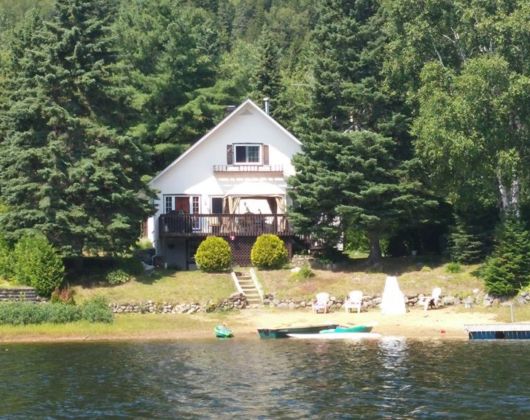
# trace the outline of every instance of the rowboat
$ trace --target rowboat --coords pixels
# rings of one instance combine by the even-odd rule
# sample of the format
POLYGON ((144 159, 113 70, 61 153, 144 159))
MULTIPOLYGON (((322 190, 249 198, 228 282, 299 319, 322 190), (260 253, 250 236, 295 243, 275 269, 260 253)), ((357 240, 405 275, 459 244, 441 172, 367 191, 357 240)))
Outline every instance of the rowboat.
POLYGON ((332 339, 347 340, 358 340, 377 339, 381 338, 381 334, 368 332, 330 332, 326 333, 306 334, 288 334, 288 337, 298 339, 309 339, 328 340, 332 339))
POLYGON ((233 336, 233 334, 231 330, 227 327, 223 325, 218 325, 214 327, 214 332, 216 337, 219 338, 228 338, 233 336))
POLYGON ((503 324, 485 324, 465 325, 470 340, 496 340, 500 339, 519 340, 530 340, 530 323, 505 323, 503 324))
POLYGON ((334 329, 338 327, 338 324, 328 324, 326 325, 322 325, 299 327, 289 327, 274 329, 258 329, 258 333, 261 339, 269 339, 288 338, 288 334, 316 334, 323 330, 334 329))

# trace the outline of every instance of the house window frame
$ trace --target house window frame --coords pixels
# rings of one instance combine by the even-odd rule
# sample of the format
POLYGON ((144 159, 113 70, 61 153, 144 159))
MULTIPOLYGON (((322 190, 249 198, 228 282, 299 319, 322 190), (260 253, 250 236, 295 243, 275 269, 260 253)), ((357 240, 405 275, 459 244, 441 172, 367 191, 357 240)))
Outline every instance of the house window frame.
POLYGON ((263 165, 263 145, 260 143, 233 143, 233 165, 263 165), (246 153, 247 161, 243 162, 237 162, 237 151, 238 147, 258 147, 258 161, 254 162, 248 162, 248 148, 246 153))
POLYGON ((201 195, 173 194, 163 194, 164 214, 171 213, 169 212, 175 211, 175 198, 188 198, 189 202, 189 214, 201 214, 201 195))

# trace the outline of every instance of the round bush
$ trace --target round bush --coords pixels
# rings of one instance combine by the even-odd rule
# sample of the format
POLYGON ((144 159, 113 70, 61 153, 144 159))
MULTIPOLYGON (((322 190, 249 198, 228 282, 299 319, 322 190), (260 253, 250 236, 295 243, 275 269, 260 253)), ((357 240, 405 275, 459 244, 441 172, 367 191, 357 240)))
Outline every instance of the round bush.
POLYGON ((288 254, 283 241, 278 236, 271 234, 265 234, 258 237, 251 250, 251 263, 259 268, 269 269, 280 268, 288 261, 288 254))
POLYGON ((112 285, 124 284, 130 280, 130 275, 122 269, 118 269, 116 270, 111 271, 106 275, 106 279, 109 284, 112 285))
POLYGON ((230 246, 226 240, 218 237, 208 237, 200 244, 195 255, 195 260, 200 270, 207 272, 218 272, 230 270, 232 261, 232 254, 230 246))
POLYGON ((13 252, 14 268, 14 278, 19 283, 34 287, 39 295, 44 296, 49 296, 57 288, 61 285, 64 277, 64 265, 61 256, 42 234, 30 234, 22 237, 17 243, 13 252))

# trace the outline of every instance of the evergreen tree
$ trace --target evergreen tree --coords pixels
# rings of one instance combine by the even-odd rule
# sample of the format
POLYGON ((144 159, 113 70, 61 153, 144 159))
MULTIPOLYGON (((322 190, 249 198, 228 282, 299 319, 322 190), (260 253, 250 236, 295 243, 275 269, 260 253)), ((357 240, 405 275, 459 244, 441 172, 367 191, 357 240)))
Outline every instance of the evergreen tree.
POLYGON ((290 192, 295 203, 291 215, 295 224, 300 232, 323 240, 329 244, 337 243, 343 233, 353 228, 364 232, 369 241, 370 253, 369 258, 371 262, 378 262, 381 258, 380 239, 388 236, 399 227, 419 219, 423 209, 436 203, 426 199, 421 193, 421 186, 407 177, 405 165, 393 157, 395 146, 393 141, 378 134, 366 131, 340 133, 324 130, 321 134, 310 136, 303 146, 303 153, 295 157, 294 162, 297 173, 292 179, 290 192))
POLYGON ((68 254, 78 255, 85 251, 98 250, 113 252, 125 250, 136 240, 141 222, 150 212, 147 189, 140 179, 143 156, 141 150, 126 133, 127 125, 131 121, 130 108, 121 88, 122 78, 110 31, 110 21, 116 12, 113 2, 98 0, 87 2, 80 0, 57 0, 52 18, 41 28, 35 29, 29 39, 34 48, 28 50, 18 61, 19 71, 9 90, 9 109, 2 116, 1 122, 4 136, 0 152, 0 185, 8 211, 0 216, 7 235, 12 239, 19 237, 22 231, 29 229, 41 231, 54 244, 68 254))
POLYGON ((497 243, 492 255, 486 262, 481 271, 481 276, 485 281, 486 287, 489 293, 496 295, 513 295, 523 288, 530 284, 530 263, 528 256, 530 253, 530 235, 522 223, 510 215, 505 220, 497 236, 497 243))
POLYGON ((152 156, 151 173, 161 170, 179 155, 207 130, 211 128, 219 115, 209 109, 206 98, 202 96, 204 90, 214 86, 219 59, 219 43, 213 19, 215 15, 187 4, 184 0, 135 0, 123 4, 119 18, 114 28, 121 47, 121 54, 130 69, 131 96, 134 98, 133 103, 138 112, 138 122, 132 131, 137 138, 146 146, 146 152, 152 156))
POLYGON ((253 96, 256 101, 260 102, 265 98, 269 98, 271 110, 270 111, 271 116, 281 123, 284 124, 288 117, 285 112, 282 102, 284 98, 283 93, 284 90, 280 70, 280 53, 275 39, 267 30, 262 33, 259 45, 259 60, 256 74, 254 75, 253 86, 253 96))

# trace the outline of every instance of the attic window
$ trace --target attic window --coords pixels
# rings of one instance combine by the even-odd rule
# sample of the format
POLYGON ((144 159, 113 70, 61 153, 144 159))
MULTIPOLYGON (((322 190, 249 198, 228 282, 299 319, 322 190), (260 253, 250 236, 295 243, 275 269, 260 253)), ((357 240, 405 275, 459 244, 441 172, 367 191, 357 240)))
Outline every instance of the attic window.
POLYGON ((235 145, 235 158, 234 160, 236 164, 257 164, 261 163, 261 158, 260 160, 261 155, 260 150, 261 146, 253 144, 241 144, 239 145, 235 145))

